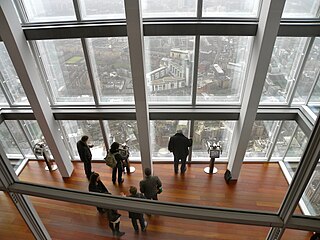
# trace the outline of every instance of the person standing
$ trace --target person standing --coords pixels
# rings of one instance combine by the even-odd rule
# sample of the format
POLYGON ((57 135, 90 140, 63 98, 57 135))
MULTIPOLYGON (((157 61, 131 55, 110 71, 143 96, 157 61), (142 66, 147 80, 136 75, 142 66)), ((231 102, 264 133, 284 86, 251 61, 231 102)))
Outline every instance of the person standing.
POLYGON ((119 152, 119 148, 120 144, 117 142, 113 142, 110 149, 110 153, 114 155, 116 162, 117 162, 115 167, 113 168, 112 173, 112 181, 114 185, 116 183, 116 179, 117 173, 118 171, 118 184, 122 184, 124 181, 123 177, 122 179, 123 167, 124 166, 123 161, 125 160, 121 155, 119 152))
POLYGON ((145 170, 145 174, 146 178, 145 179, 140 181, 140 192, 144 194, 144 196, 148 199, 158 200, 158 196, 159 189, 162 189, 162 184, 160 180, 157 176, 151 176, 151 170, 150 168, 146 168, 145 170))
POLYGON ((90 148, 94 145, 88 145, 88 141, 89 137, 85 135, 77 142, 77 148, 80 158, 81 161, 84 162, 84 167, 86 176, 89 181, 90 179, 90 177, 92 173, 92 165, 91 167, 92 154, 90 148))
MULTIPOLYGON (((104 193, 109 194, 110 194, 108 190, 102 182, 98 173, 94 172, 91 175, 90 179, 89 188, 88 186, 90 192, 104 193)), ((97 209, 100 213, 104 213, 108 210, 100 207, 97 207, 97 209)))
POLYGON ((184 173, 186 170, 186 159, 189 154, 189 150, 188 148, 192 146, 192 140, 191 138, 189 139, 183 135, 182 130, 177 130, 176 134, 170 138, 168 145, 168 150, 173 153, 174 157, 174 171, 177 175, 178 172, 179 160, 181 160, 181 173, 184 173))
MULTIPOLYGON (((147 223, 144 218, 144 217, 143 213, 141 213, 129 212, 129 218, 131 218, 131 221, 134 229, 137 234, 139 231, 137 220, 139 220, 140 225, 142 233, 146 231, 147 223)), ((145 198, 145 197, 142 193, 138 193, 137 190, 137 188, 133 186, 130 186, 129 190, 130 194, 129 197, 138 198, 146 199, 145 198)))

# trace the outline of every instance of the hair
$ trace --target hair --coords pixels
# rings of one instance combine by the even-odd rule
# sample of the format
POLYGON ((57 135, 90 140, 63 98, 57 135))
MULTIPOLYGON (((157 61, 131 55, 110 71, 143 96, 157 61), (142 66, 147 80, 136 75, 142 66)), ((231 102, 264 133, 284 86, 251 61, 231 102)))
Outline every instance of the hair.
POLYGON ((89 184, 96 184, 97 180, 97 179, 99 176, 99 174, 95 172, 93 172, 90 177, 90 181, 89 184))
POLYGON ((118 151, 120 144, 117 142, 113 142, 110 147, 110 153, 116 153, 118 151))
POLYGON ((130 186, 129 190, 130 194, 135 195, 137 194, 137 188, 134 186, 130 186))
POLYGON ((83 137, 82 135, 81 141, 85 142, 90 138, 86 135, 84 135, 83 137))
POLYGON ((151 169, 149 168, 145 168, 145 172, 144 170, 146 176, 150 176, 151 174, 151 169))
POLYGON ((175 132, 182 134, 184 132, 180 129, 175 132))

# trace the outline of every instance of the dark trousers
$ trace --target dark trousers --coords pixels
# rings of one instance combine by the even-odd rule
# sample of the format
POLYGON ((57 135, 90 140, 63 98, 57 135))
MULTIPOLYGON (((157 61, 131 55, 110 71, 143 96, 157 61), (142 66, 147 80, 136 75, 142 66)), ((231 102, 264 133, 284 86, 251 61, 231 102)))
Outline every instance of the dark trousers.
POLYGON ((137 231, 139 230, 137 221, 138 219, 141 227, 141 230, 144 230, 145 228, 145 221, 143 216, 142 216, 138 218, 131 218, 131 220, 134 230, 137 231))
POLYGON ((184 173, 186 170, 186 160, 187 156, 182 157, 180 156, 176 156, 175 154, 174 159, 174 169, 175 173, 178 173, 179 160, 181 159, 181 169, 180 167, 181 173, 184 173))
POLYGON ((109 226, 113 233, 114 234, 121 232, 119 231, 120 227, 120 222, 116 223, 109 222, 109 226))
POLYGON ((90 180, 90 178, 92 171, 91 161, 86 161, 88 162, 84 162, 84 167, 85 173, 88 179, 90 180))
POLYGON ((116 177, 118 171, 118 183, 121 183, 122 181, 122 173, 123 171, 122 166, 123 165, 119 164, 117 166, 113 168, 112 173, 112 182, 115 183, 116 181, 116 177))

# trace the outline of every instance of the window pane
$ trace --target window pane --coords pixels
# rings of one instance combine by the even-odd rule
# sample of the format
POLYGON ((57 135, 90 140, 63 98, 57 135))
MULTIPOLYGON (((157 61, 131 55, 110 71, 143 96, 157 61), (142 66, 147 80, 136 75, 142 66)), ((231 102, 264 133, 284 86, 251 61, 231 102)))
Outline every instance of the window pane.
POLYGON ((141 160, 140 151, 139 140, 138 142, 139 137, 138 132, 137 125, 136 121, 120 120, 115 121, 111 120, 113 121, 104 121, 104 126, 105 126, 109 142, 109 148, 114 141, 115 141, 121 144, 126 142, 127 140, 127 146, 129 146, 130 156, 130 158, 133 157, 139 160, 141 160))
POLYGON ((265 158, 269 147, 271 147, 271 141, 270 141, 273 135, 276 128, 277 122, 278 121, 255 121, 252 130, 250 139, 247 148, 245 157, 251 157, 255 158, 254 160, 258 160, 256 158, 260 157, 265 158))
POLYGON ((179 17, 195 17, 196 15, 197 0, 190 0, 178 1, 164 0, 158 1, 160 0, 141 0, 142 12, 142 17, 147 18, 156 18, 179 17))
POLYGON ((130 60, 127 37, 119 37, 117 38, 102 38, 88 39, 89 51, 92 57, 92 66, 94 78, 96 83, 99 97, 101 103, 134 103, 132 78, 131 71, 130 60))
MULTIPOLYGON (((10 58, 3 42, 0 42, 0 76, 1 84, 4 89, 4 90, 8 95, 13 104, 25 104, 23 105, 29 104, 28 100, 25 94, 24 90, 22 86, 19 78, 17 74, 10 58)), ((6 102, 5 98, 1 102, 6 102)))
POLYGON ((272 157, 280 157, 283 159, 285 155, 287 149, 295 130, 297 123, 294 121, 284 121, 281 127, 280 132, 273 151, 272 157))
POLYGON ((165 158, 169 157, 173 162, 173 155, 168 150, 168 144, 170 137, 174 135, 175 134, 177 130, 182 130, 183 134, 187 137, 189 136, 189 121, 185 120, 158 120, 154 121, 150 121, 150 133, 152 153, 153 160, 162 160, 165 158))
POLYGON ((320 111, 320 75, 318 75, 317 84, 316 82, 315 88, 314 88, 309 101, 308 104, 308 105, 313 112, 314 112, 317 116, 320 111))
POLYGON ((240 99, 241 91, 243 87, 248 64, 248 59, 251 47, 252 38, 250 37, 207 36, 207 37, 200 37, 200 47, 198 71, 197 94, 197 103, 210 103, 214 104, 223 103, 239 103, 240 99))
POLYGON ((0 143, 0 147, 2 147, 8 158, 21 159, 23 159, 23 156, 15 142, 9 130, 3 122, 1 125, 0 123, 0 135, 1 139, 0 143))
POLYGON ((66 142, 69 146, 67 146, 71 149, 72 153, 72 158, 79 157, 76 144, 80 140, 83 135, 87 135, 89 138, 88 143, 95 145, 91 149, 92 154, 92 158, 95 159, 102 160, 106 155, 106 149, 102 135, 100 126, 99 121, 95 120, 85 120, 81 121, 80 120, 76 121, 60 121, 63 130, 61 131, 65 132, 67 137, 66 142))
POLYGON ((202 16, 205 17, 229 17, 227 18, 233 17, 256 18, 258 17, 258 12, 260 4, 260 0, 240 0, 242 1, 234 0, 225 1, 217 0, 203 0, 203 11, 202 16))
POLYGON ((125 18, 124 3, 124 1, 114 0, 80 0, 81 11, 82 19, 87 20, 92 20, 97 19, 95 20, 106 19, 121 19, 125 18))
POLYGON ((285 159, 285 161, 294 160, 300 160, 304 151, 306 147, 308 142, 308 138, 307 137, 304 133, 300 127, 299 126, 293 138, 287 153, 285 159))
POLYGON ((7 125, 9 130, 14 137, 17 142, 17 143, 19 146, 19 147, 25 156, 29 158, 35 158, 35 155, 33 154, 33 150, 29 143, 27 138, 19 124, 18 121, 11 120, 7 120, 5 121, 7 125))
POLYGON ((61 21, 65 21, 76 20, 73 4, 73 0, 53 0, 55 1, 49 0, 21 0, 24 6, 27 17, 26 22, 46 22, 61 21))
POLYGON ((8 104, 8 103, 2 90, 1 81, 0 84, 0 106, 7 106, 8 104))
POLYGON ((312 48, 307 58, 307 60, 297 86, 295 94, 293 101, 294 103, 305 104, 306 100, 310 93, 312 87, 314 83, 319 75, 320 69, 320 38, 315 38, 312 48))
POLYGON ((153 102, 170 102, 175 103, 179 102, 186 103, 191 103, 191 91, 193 71, 194 41, 194 37, 188 37, 181 36, 177 37, 145 37, 146 67, 146 78, 150 103, 153 102))
POLYGON ((30 143, 31 143, 32 147, 36 144, 44 141, 44 137, 40 128, 37 121, 35 120, 22 120, 21 123, 27 136, 30 143))
POLYGON ((37 41, 41 59, 51 94, 55 103, 65 104, 86 103, 93 103, 92 92, 87 70, 84 56, 80 40, 67 39, 65 40, 53 40, 37 41))
POLYGON ((320 4, 319 0, 286 0, 284 10, 282 16, 282 18, 312 18, 319 17, 319 10, 320 4))
POLYGON ((292 87, 293 82, 296 78, 299 68, 300 62, 302 58, 305 53, 305 47, 307 38, 298 38, 282 37, 278 37, 275 43, 271 60, 269 66, 261 98, 260 103, 272 103, 279 102, 284 103, 287 101, 287 97, 292 87))

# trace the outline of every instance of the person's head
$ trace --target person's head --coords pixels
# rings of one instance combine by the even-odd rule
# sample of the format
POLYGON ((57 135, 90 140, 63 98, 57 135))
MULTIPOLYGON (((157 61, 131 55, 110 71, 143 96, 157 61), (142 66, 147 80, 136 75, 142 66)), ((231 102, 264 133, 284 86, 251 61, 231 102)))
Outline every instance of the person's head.
POLYGON ((119 149, 120 144, 117 142, 113 142, 111 145, 110 149, 111 151, 115 151, 115 150, 119 149))
POLYGON ((145 168, 145 174, 146 176, 150 176, 151 174, 151 169, 149 168, 145 168))
POLYGON ((83 135, 85 136, 82 136, 81 141, 83 142, 87 142, 89 138, 87 135, 83 135))
POLYGON ((135 195, 137 194, 137 188, 134 186, 130 186, 129 190, 130 194, 135 195))
POLYGON ((98 182, 100 179, 100 175, 97 173, 95 172, 91 174, 90 179, 90 184, 94 184, 98 182))
POLYGON ((176 133, 183 134, 182 130, 180 129, 176 131, 178 132, 176 133))

